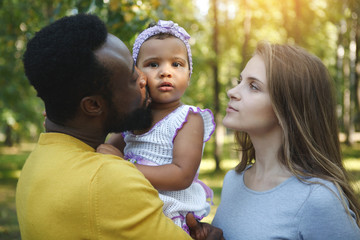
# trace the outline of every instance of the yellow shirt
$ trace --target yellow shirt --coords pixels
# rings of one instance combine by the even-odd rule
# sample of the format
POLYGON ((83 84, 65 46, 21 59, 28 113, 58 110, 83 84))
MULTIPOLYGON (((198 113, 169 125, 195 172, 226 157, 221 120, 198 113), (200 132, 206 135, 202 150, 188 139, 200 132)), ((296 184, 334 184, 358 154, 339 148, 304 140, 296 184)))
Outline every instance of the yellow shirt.
POLYGON ((16 205, 21 234, 23 240, 94 239, 192 239, 184 231, 163 214, 162 209, 163 202, 158 198, 158 193, 144 176, 138 171, 134 165, 115 156, 96 153, 93 148, 79 140, 68 135, 57 133, 42 133, 36 147, 27 160, 24 166, 17 186, 16 199, 16 205))

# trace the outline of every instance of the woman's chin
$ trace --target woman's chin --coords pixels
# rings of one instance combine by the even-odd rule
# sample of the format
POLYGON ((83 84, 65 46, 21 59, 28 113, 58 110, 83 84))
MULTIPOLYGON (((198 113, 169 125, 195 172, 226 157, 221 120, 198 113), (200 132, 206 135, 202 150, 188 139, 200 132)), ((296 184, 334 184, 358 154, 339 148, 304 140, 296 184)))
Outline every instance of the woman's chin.
POLYGON ((222 123, 226 128, 234 130, 237 130, 233 128, 236 126, 234 126, 234 122, 226 115, 223 119, 222 123))

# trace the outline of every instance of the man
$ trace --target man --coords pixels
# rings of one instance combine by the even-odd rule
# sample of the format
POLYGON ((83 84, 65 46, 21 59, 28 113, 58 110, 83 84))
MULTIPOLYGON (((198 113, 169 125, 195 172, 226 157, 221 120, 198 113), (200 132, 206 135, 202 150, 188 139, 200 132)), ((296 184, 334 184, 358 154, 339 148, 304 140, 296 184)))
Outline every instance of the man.
MULTIPOLYGON (((104 141, 108 133, 149 127, 150 114, 146 107, 149 101, 145 96, 146 77, 135 68, 129 51, 120 39, 108 33, 103 22, 93 15, 80 15, 65 17, 42 29, 29 41, 23 60, 26 75, 36 90, 38 95, 44 102, 47 116, 45 124, 46 133, 41 134, 37 145, 25 163, 17 186, 16 205, 22 240, 61 239, 191 239, 188 235, 162 213, 162 204, 157 192, 138 170, 130 163, 115 156, 96 153, 94 149, 104 141)), ((194 237, 210 231, 209 237, 222 236, 221 231, 206 225, 197 223, 192 216, 188 216, 188 223, 194 237)))

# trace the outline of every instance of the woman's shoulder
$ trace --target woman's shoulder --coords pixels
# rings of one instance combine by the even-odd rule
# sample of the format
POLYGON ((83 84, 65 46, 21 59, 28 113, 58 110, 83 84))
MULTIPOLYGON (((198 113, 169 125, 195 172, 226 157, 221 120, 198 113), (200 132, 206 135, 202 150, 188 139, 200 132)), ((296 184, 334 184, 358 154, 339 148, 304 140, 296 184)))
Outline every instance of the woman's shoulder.
POLYGON ((242 181, 244 172, 246 171, 246 169, 243 171, 239 172, 234 169, 230 169, 232 170, 229 170, 226 174, 224 178, 224 183, 227 182, 238 181, 236 182, 241 181, 242 181))
POLYGON ((316 233, 321 233, 321 239, 359 239, 360 231, 356 224, 356 218, 354 212, 349 208, 348 203, 345 197, 341 197, 339 192, 335 185, 331 182, 320 178, 309 178, 313 183, 308 185, 309 191, 308 196, 299 211, 300 223, 299 228, 303 235, 308 237, 310 239, 315 237, 316 233), (314 230, 314 226, 316 226, 316 231, 314 230))
POLYGON ((337 196, 340 197, 339 192, 334 183, 330 181, 319 178, 313 177, 309 178, 301 178, 302 182, 310 189, 310 193, 312 196, 316 196, 316 198, 326 197, 326 198, 330 196, 331 195, 335 197, 337 196))
POLYGON ((346 198, 340 193, 335 184, 330 181, 325 180, 320 178, 309 178, 303 183, 308 189, 308 195, 306 201, 304 205, 304 209, 307 209, 308 212, 330 212, 334 213, 341 208, 343 212, 344 207, 342 198, 345 200, 345 204, 348 205, 346 198))
POLYGON ((251 165, 247 165, 249 166, 246 166, 244 170, 241 171, 241 170, 232 169, 227 172, 225 176, 225 177, 227 176, 233 178, 235 178, 242 177, 245 172, 250 168, 253 166, 251 165))

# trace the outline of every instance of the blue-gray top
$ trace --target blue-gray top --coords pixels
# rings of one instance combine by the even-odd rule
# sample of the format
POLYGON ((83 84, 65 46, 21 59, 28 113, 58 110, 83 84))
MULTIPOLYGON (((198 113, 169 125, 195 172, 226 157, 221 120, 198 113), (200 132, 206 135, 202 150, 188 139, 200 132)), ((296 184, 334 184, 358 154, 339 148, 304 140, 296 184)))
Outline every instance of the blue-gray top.
POLYGON ((360 230, 355 221, 354 213, 348 208, 351 216, 348 215, 339 198, 339 194, 334 184, 321 179, 311 178, 307 180, 314 181, 318 181, 326 185, 316 184, 307 184, 300 181, 295 177, 291 177, 276 187, 270 190, 262 192, 253 191, 245 186, 243 179, 244 172, 239 174, 232 170, 226 174, 224 181, 221 198, 221 202, 218 208, 212 224, 217 227, 223 230, 225 239, 229 240, 238 239, 254 240, 283 239, 308 239, 315 240, 320 239, 333 240, 338 239, 355 240, 360 240, 360 230))

